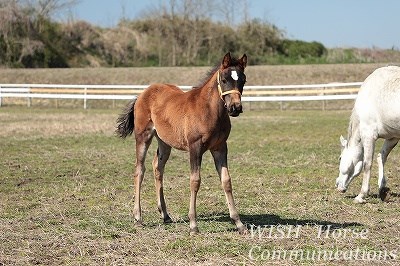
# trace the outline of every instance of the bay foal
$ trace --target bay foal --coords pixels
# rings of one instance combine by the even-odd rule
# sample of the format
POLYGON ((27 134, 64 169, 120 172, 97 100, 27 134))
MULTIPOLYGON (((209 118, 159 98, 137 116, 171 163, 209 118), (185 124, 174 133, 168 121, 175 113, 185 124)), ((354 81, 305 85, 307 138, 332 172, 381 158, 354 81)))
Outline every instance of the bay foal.
POLYGON ((141 224, 142 220, 140 200, 141 186, 145 171, 145 160, 146 154, 153 137, 156 137, 158 144, 157 152, 152 162, 155 179, 155 183, 158 208, 165 223, 172 221, 167 211, 163 188, 163 178, 164 168, 170 154, 172 147, 179 150, 188 151, 190 155, 190 201, 189 210, 190 234, 198 234, 198 228, 196 220, 196 199, 200 186, 200 169, 203 154, 210 149, 226 198, 230 216, 240 233, 246 232, 246 228, 240 220, 234 201, 232 190, 231 178, 229 174, 227 160, 227 140, 231 129, 230 116, 237 117, 242 111, 241 96, 246 79, 244 72, 247 62, 247 56, 243 55, 240 59, 232 58, 229 52, 224 57, 221 64, 213 69, 205 80, 202 85, 186 92, 173 85, 165 84, 154 84, 148 87, 140 96, 129 103, 125 111, 117 120, 117 134, 123 139, 134 132, 136 143, 136 169, 134 175, 135 192, 134 215, 136 222, 141 224))

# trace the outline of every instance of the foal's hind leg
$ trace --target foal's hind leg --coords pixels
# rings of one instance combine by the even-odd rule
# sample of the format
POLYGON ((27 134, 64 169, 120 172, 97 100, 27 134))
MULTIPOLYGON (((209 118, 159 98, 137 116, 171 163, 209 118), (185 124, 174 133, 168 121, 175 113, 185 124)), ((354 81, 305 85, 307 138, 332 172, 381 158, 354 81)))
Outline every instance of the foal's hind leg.
POLYGON ((162 216, 164 221, 164 223, 168 223, 172 222, 172 221, 166 209, 166 205, 164 197, 163 186, 163 178, 164 168, 167 161, 170 155, 171 147, 165 143, 156 135, 158 142, 158 146, 157 153, 154 157, 152 165, 153 165, 153 169, 155 180, 155 186, 156 190, 157 200, 158 209, 162 216))
POLYGON ((387 180, 385 175, 384 174, 384 166, 386 162, 388 156, 391 151, 397 144, 399 140, 400 139, 392 138, 394 139, 385 140, 385 141, 379 154, 378 155, 377 159, 378 163, 378 168, 379 176, 378 181, 379 191, 379 195, 382 201, 384 201, 388 200, 389 196, 389 188, 386 187, 387 180))
POLYGON ((229 209, 230 217, 236 225, 237 228, 240 234, 247 233, 247 228, 243 224, 240 219, 238 212, 235 205, 232 191, 233 191, 232 187, 231 180, 227 166, 227 146, 225 142, 218 150, 211 151, 212 155, 214 159, 215 165, 221 180, 221 184, 225 193, 227 203, 229 209))
POLYGON ((141 225, 142 223, 141 206, 140 202, 141 194, 141 186, 143 179, 145 171, 145 160, 146 154, 151 143, 154 132, 151 125, 147 125, 147 126, 142 132, 138 133, 135 132, 136 142, 136 168, 134 176, 135 195, 134 210, 133 212, 136 224, 141 225))

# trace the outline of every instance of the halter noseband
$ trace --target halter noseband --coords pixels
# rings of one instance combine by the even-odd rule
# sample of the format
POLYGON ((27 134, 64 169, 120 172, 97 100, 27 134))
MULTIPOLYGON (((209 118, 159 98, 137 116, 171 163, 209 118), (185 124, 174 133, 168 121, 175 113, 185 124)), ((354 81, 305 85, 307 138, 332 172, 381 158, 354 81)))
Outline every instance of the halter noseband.
POLYGON ((217 76, 217 81, 219 94, 222 101, 225 102, 225 99, 224 101, 223 96, 230 94, 237 94, 241 95, 240 91, 236 89, 225 91, 223 93, 222 88, 220 84, 220 72, 218 69, 217 76))

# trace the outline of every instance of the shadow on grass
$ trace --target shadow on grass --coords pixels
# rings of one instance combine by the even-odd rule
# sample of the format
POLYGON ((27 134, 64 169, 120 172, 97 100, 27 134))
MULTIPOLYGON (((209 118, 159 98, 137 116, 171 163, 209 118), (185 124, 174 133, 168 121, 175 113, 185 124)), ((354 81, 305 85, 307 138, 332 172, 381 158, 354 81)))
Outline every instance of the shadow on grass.
POLYGON ((251 225, 259 226, 270 225, 291 225, 295 226, 300 225, 302 226, 317 225, 325 227, 330 226, 332 229, 358 226, 362 226, 364 225, 356 222, 349 222, 339 223, 330 221, 314 219, 305 219, 285 218, 281 218, 280 216, 273 214, 257 214, 255 215, 241 215, 242 222, 251 225))
MULTIPOLYGON (((387 202, 391 202, 390 198, 400 198, 400 194, 395 192, 391 192, 390 190, 389 195, 390 193, 389 201, 387 202)), ((366 196, 366 200, 368 201, 368 198, 376 199, 380 199, 380 198, 379 194, 375 193, 371 194, 369 194, 367 198, 366 196)), ((353 199, 359 194, 354 194, 352 195, 348 195, 344 196, 344 198, 349 199, 353 199)), ((380 200, 380 202, 384 202, 382 201, 380 200)))
MULTIPOLYGON (((339 223, 330 221, 314 219, 307 219, 285 218, 281 218, 280 216, 273 214, 251 214, 253 215, 245 214, 240 214, 241 221, 249 227, 252 225, 258 227, 256 226, 260 226, 287 225, 291 225, 295 226, 299 225, 304 226, 312 226, 316 225, 321 226, 323 230, 329 227, 331 229, 339 229, 343 228, 361 226, 365 225, 355 222, 349 222, 339 223)), ((203 215, 198 217, 198 220, 206 221, 227 222, 231 222, 229 215, 224 213, 218 213, 207 216, 203 215)))
MULTIPOLYGON (((400 198, 400 194, 399 193, 391 192, 390 193, 390 197, 393 197, 400 198)), ((374 194, 378 197, 380 195, 376 194, 374 194)))
MULTIPOLYGON (((341 229, 351 227, 361 227, 365 225, 355 222, 349 222, 339 223, 330 221, 314 219, 306 219, 284 218, 274 214, 241 214, 240 217, 242 222, 246 225, 248 229, 256 227, 275 226, 281 225, 285 226, 289 225, 296 226, 321 226, 322 231, 328 230, 341 229)), ((204 214, 198 215, 197 220, 207 222, 232 223, 231 219, 227 213, 213 213, 209 214, 204 214)), ((233 227, 228 229, 226 228, 212 229, 208 229, 208 231, 218 232, 227 231, 236 231, 236 228, 233 227)), ((188 218, 185 218, 174 221, 172 224, 189 224, 188 218)), ((162 223, 149 223, 144 227, 155 227, 162 226, 162 223)))

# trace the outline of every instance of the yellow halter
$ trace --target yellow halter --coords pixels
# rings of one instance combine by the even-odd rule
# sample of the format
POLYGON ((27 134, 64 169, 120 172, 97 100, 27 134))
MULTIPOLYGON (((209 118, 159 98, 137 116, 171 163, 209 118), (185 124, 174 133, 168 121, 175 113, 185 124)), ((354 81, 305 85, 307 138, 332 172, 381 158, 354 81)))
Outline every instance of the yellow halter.
POLYGON ((225 91, 223 93, 222 88, 220 84, 220 72, 218 69, 217 76, 217 81, 219 94, 221 99, 225 102, 223 98, 224 95, 232 94, 234 94, 232 93, 241 95, 240 91, 237 89, 236 89, 225 91))

